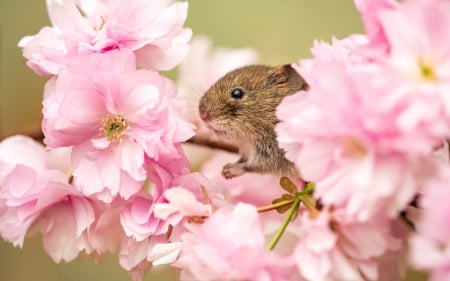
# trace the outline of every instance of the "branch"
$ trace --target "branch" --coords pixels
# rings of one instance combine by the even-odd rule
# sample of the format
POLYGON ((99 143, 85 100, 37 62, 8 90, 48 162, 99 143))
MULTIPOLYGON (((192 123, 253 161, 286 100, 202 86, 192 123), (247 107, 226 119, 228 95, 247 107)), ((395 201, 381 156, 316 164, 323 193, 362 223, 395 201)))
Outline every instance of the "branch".
MULTIPOLYGON (((200 146, 209 147, 209 148, 222 150, 233 153, 237 153, 239 149, 235 146, 226 142, 222 141, 218 139, 212 135, 206 134, 200 134, 193 137, 186 141, 186 143, 194 144, 200 146)), ((41 130, 30 130, 16 133, 28 136, 39 142, 43 143, 44 136, 41 130)), ((8 136, 1 136, 0 141, 10 136, 6 135, 8 136)))
POLYGON ((196 135, 185 142, 201 146, 209 147, 209 148, 222 150, 233 153, 237 153, 239 149, 235 146, 229 143, 222 141, 219 140, 213 137, 206 135, 202 134, 200 135, 196 135))

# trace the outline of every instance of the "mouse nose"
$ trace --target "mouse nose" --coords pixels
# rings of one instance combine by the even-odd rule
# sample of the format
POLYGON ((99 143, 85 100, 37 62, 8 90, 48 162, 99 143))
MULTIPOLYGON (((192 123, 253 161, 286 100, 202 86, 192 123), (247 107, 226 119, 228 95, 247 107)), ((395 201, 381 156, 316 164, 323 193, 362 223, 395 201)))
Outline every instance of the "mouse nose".
POLYGON ((209 113, 205 111, 206 112, 203 112, 200 114, 200 118, 204 121, 210 121, 211 117, 209 113))

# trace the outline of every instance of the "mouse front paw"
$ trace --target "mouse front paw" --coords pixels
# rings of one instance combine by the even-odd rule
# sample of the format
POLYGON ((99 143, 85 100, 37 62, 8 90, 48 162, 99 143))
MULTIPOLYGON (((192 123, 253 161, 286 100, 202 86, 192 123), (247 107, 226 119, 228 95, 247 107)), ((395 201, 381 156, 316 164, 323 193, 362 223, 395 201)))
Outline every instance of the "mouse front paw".
POLYGON ((243 164, 245 163, 230 163, 228 164, 227 164, 223 167, 222 174, 224 178, 229 179, 239 176, 243 175, 246 171, 243 164))

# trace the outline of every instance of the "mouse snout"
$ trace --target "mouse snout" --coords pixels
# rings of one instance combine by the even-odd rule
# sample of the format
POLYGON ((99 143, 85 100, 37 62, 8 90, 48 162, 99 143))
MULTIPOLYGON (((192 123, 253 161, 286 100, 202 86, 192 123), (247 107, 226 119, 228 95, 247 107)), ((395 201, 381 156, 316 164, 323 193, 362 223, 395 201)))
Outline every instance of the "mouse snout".
POLYGON ((200 118, 204 121, 210 121, 211 119, 211 115, 206 111, 202 111, 204 112, 200 112, 200 118))
POLYGON ((201 100, 199 106, 199 111, 200 117, 202 120, 206 122, 211 120, 211 115, 207 107, 201 100))

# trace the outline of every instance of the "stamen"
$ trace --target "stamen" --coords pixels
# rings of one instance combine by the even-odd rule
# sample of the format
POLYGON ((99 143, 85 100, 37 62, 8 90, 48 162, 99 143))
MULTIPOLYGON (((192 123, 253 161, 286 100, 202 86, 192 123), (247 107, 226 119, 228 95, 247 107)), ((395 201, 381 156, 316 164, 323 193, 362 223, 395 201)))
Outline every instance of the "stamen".
POLYGON ((367 151, 363 143, 358 139, 354 137, 345 137, 342 141, 344 155, 355 158, 359 158, 364 156, 368 152, 367 151))
POLYGON ((428 62, 423 59, 420 59, 418 62, 420 70, 420 74, 423 79, 426 80, 436 80, 437 76, 435 70, 432 63, 428 62))
POLYGON ((129 126, 127 121, 123 116, 119 114, 114 116, 108 114, 106 117, 101 120, 101 124, 100 133, 104 135, 111 143, 116 143, 121 142, 122 138, 124 132, 129 129, 129 126))

